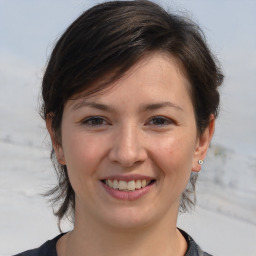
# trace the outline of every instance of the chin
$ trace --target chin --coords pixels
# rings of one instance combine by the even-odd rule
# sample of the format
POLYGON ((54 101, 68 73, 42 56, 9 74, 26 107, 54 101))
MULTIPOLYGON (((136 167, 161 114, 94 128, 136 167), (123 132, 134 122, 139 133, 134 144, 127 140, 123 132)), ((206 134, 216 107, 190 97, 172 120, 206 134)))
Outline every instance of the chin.
POLYGON ((112 211, 107 215, 104 216, 109 218, 105 219, 107 225, 111 226, 114 228, 126 229, 130 229, 134 230, 142 228, 148 225, 152 222, 154 221, 154 216, 152 216, 148 214, 150 212, 142 212, 135 209, 125 208, 127 209, 121 208, 123 209, 117 209, 117 211, 112 211))

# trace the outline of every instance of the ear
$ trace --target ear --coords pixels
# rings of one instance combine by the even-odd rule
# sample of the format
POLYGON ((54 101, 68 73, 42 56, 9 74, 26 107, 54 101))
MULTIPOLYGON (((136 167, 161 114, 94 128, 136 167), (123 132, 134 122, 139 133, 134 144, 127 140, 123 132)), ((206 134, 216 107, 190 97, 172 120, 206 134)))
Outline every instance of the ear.
POLYGON ((47 115, 46 122, 46 126, 51 139, 53 148, 58 162, 62 165, 66 165, 63 148, 62 147, 56 136, 56 135, 52 127, 52 120, 53 114, 51 113, 47 115))
POLYGON ((206 156, 210 143, 214 133, 215 127, 215 118, 213 114, 211 114, 209 118, 209 124, 208 126, 203 132, 198 139, 194 155, 192 170, 194 172, 199 172, 201 169, 201 165, 197 162, 200 160, 204 160, 206 156))

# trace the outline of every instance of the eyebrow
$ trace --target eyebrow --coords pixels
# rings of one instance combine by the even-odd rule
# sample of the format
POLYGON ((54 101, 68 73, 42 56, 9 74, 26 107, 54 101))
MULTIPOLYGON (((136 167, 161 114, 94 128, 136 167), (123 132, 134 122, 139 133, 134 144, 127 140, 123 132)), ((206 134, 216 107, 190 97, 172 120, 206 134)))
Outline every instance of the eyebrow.
POLYGON ((89 102, 84 101, 80 102, 78 104, 74 105, 72 109, 75 110, 76 110, 82 107, 89 107, 94 108, 105 111, 110 112, 114 112, 114 108, 111 106, 103 104, 93 102, 89 102))
POLYGON ((169 107, 174 108, 180 111, 184 111, 184 109, 177 105, 173 103, 169 102, 163 102, 159 103, 155 103, 146 105, 142 107, 142 110, 145 111, 156 110, 162 108, 169 107))
MULTIPOLYGON (((113 107, 109 105, 102 104, 93 102, 82 101, 75 105, 74 105, 72 109, 75 110, 76 110, 82 107, 86 107, 95 108, 104 111, 109 112, 113 112, 115 111, 113 107)), ((184 111, 184 109, 177 105, 173 103, 169 102, 161 102, 159 103, 154 103, 145 105, 141 107, 141 110, 145 112, 162 108, 169 107, 174 108, 180 111, 184 111)))

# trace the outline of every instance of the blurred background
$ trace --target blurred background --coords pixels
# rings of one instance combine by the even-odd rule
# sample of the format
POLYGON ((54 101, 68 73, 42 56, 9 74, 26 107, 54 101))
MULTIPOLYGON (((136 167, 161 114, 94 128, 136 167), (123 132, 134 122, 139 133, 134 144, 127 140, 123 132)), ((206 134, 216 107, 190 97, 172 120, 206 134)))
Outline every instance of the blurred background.
MULTIPOLYGON (((214 255, 234 256, 239 255, 255 255, 256 247, 256 14, 256 0, 239 0, 186 0, 174 1, 154 0, 159 4, 172 12, 188 16, 200 24, 211 48, 221 63, 225 76, 225 81, 221 89, 221 110, 216 129, 216 133, 201 173, 197 188, 197 206, 193 212, 179 216, 178 226, 184 228, 200 245, 203 249, 214 255)), ((92 0, 75 0, 71 1, 63 0, 23 0, 0 0, 0 196, 0 255, 9 255, 38 246, 58 233, 57 225, 50 206, 40 194, 53 186, 56 182, 54 172, 49 159, 50 145, 45 126, 38 113, 40 85, 46 61, 56 40, 64 31, 68 25, 86 9, 100 2, 92 0)), ((65 229, 69 228, 68 223, 64 223, 65 229)))

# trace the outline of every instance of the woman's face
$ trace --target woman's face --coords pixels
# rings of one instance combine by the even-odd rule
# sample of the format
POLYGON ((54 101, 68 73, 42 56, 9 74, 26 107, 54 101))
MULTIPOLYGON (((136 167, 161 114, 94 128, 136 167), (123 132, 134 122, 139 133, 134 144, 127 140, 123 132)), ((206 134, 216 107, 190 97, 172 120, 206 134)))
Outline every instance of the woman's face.
POLYGON ((87 221, 92 221, 117 227, 137 227, 159 221, 176 221, 180 197, 186 186, 192 170, 200 171, 197 161, 204 156, 210 139, 208 128, 200 138, 198 138, 193 106, 189 93, 190 85, 188 81, 183 75, 174 59, 159 53, 155 53, 144 58, 140 61, 119 80, 115 84, 109 91, 93 96, 68 101, 64 109, 61 128, 62 134, 62 145, 55 149, 59 162, 67 165, 69 177, 76 196, 76 216, 85 216, 87 221))

